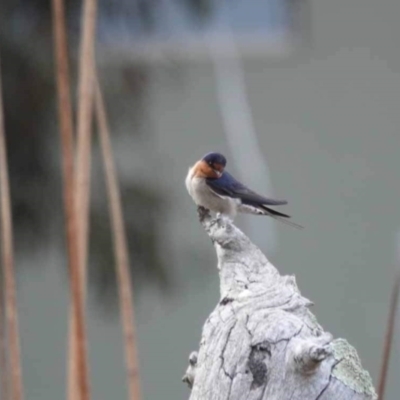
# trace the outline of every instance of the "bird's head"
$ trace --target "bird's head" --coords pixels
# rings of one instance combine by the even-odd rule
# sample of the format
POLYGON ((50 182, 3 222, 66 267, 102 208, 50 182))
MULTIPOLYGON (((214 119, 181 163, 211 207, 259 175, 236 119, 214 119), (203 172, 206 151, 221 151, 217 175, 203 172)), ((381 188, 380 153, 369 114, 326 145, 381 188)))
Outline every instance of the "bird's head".
POLYGON ((221 153, 212 152, 205 155, 200 161, 201 165, 202 172, 209 178, 219 178, 222 174, 226 165, 226 159, 221 153))

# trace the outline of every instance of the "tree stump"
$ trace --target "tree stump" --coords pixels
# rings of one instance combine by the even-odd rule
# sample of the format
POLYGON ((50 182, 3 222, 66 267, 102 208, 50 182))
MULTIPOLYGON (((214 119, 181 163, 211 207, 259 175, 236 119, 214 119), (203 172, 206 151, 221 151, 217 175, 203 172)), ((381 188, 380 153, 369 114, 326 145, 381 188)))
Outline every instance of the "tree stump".
POLYGON ((377 399, 369 373, 363 369, 355 349, 344 339, 333 339, 332 335, 324 331, 308 308, 313 304, 300 294, 294 276, 281 276, 260 250, 229 220, 222 217, 212 218, 206 209, 198 207, 200 221, 214 244, 218 258, 221 300, 204 324, 199 351, 190 353, 189 366, 183 379, 191 388, 190 400, 351 400, 377 399))

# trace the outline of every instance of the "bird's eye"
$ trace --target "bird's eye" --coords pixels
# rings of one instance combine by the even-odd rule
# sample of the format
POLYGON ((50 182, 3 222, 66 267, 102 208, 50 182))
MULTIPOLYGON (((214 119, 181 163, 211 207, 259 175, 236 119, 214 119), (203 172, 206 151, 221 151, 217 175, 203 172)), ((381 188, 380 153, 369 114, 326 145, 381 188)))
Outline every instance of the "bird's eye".
POLYGON ((208 164, 211 166, 213 166, 213 162, 212 164, 211 160, 208 164))

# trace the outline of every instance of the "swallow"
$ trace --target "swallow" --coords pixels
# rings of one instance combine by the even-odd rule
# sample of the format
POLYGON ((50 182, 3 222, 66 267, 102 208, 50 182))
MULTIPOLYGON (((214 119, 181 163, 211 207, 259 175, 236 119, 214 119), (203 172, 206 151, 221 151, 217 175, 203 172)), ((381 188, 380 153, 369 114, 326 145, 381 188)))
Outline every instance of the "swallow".
POLYGON ((251 190, 237 180, 229 173, 225 169, 227 162, 225 157, 221 153, 212 152, 207 154, 190 168, 186 177, 185 184, 190 195, 196 204, 217 213, 227 216, 233 220, 238 213, 243 213, 269 216, 292 226, 302 229, 302 226, 287 220, 291 217, 273 209, 269 206, 278 206, 287 204, 287 200, 276 200, 262 196, 251 190))

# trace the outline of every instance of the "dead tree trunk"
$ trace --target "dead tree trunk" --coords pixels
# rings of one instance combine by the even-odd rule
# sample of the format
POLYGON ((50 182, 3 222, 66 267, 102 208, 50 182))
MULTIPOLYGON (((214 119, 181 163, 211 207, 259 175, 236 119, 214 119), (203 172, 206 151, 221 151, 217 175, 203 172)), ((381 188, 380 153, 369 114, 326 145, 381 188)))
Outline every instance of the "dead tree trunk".
POLYGON ((260 250, 237 228, 229 221, 222 218, 212 219, 207 210, 199 208, 200 221, 213 242, 217 252, 220 281, 221 300, 204 324, 199 352, 193 352, 189 359, 189 366, 183 379, 192 388, 190 400, 356 400, 377 398, 369 373, 363 369, 355 349, 344 339, 333 339, 331 334, 325 332, 309 309, 312 303, 300 294, 294 276, 281 276, 260 250))

